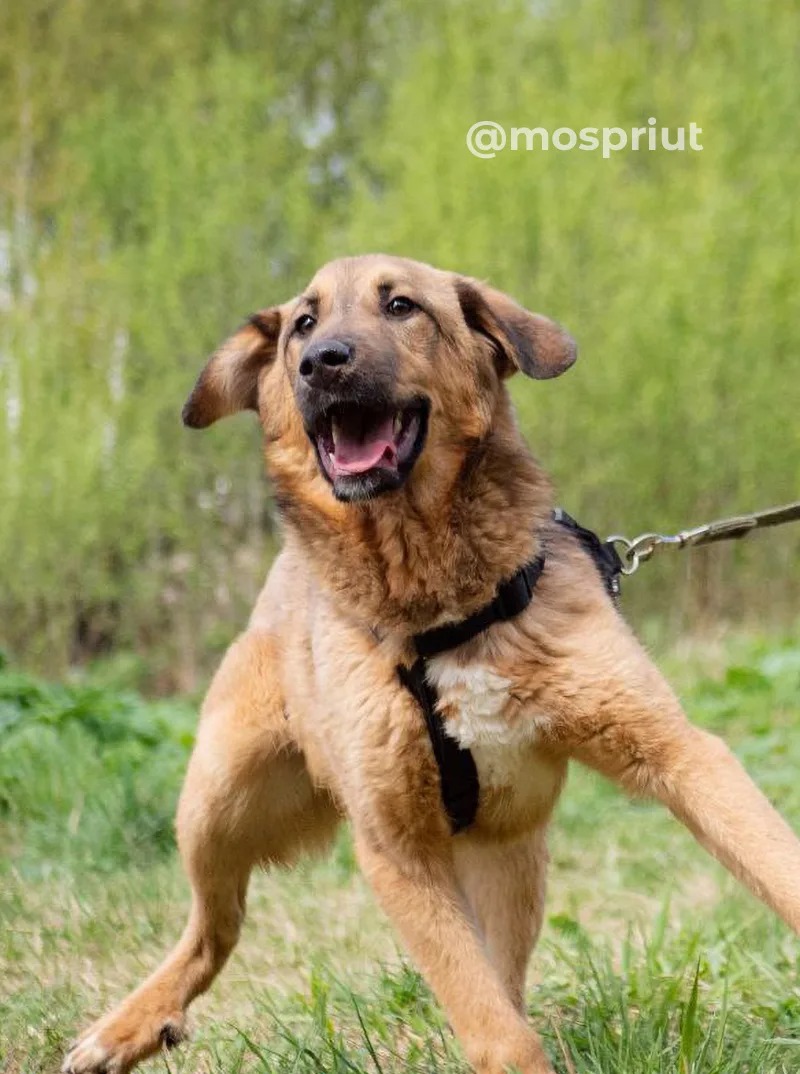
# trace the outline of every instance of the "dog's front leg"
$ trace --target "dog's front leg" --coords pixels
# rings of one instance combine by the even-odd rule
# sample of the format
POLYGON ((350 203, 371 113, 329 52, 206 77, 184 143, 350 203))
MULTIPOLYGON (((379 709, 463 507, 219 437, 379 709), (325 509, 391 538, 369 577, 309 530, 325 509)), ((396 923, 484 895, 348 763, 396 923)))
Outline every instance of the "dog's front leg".
POLYGON ((208 988, 236 944, 244 916, 248 878, 254 865, 289 864, 302 850, 327 844, 339 820, 338 812, 327 794, 314 788, 300 750, 292 738, 278 683, 274 639, 252 629, 230 647, 209 691, 181 797, 177 821, 178 841, 192 890, 192 906, 182 938, 154 973, 119 1005, 83 1033, 64 1061, 63 1074, 126 1074, 137 1062, 183 1037, 186 1009, 193 999, 208 988))
POLYGON ((522 1074, 553 1074, 538 1035, 525 1023, 487 957, 470 920, 462 893, 458 887, 451 856, 444 850, 440 855, 431 851, 410 861, 378 847, 375 841, 358 832, 356 840, 359 862, 381 905, 393 923, 408 950, 444 1008, 470 1062, 480 1074, 503 1074, 512 1069, 522 1074))
POLYGON ((634 672, 625 682, 588 683, 587 692, 596 699, 596 707, 587 721, 591 732, 573 751, 577 758, 622 784, 627 790, 658 798, 687 826, 702 845, 800 934, 800 840, 755 785, 723 740, 690 724, 676 698, 644 654, 638 651, 634 672))

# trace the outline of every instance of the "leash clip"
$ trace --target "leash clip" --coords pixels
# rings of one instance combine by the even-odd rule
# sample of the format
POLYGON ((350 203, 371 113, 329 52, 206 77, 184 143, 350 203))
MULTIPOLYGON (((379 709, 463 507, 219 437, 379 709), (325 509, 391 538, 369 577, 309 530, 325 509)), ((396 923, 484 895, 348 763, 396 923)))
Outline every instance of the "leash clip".
POLYGON ((620 535, 612 535, 607 539, 607 543, 615 547, 620 546, 618 553, 623 564, 621 570, 622 574, 628 576, 633 575, 638 569, 642 562, 646 562, 652 557, 658 547, 663 546, 683 547, 685 543, 683 534, 675 535, 666 535, 653 532, 649 532, 639 536, 632 540, 620 535))
POLYGON ((791 503, 746 515, 741 515, 715 521, 671 535, 649 532, 641 535, 632 540, 620 535, 609 536, 607 543, 616 549, 621 548, 618 554, 622 564, 621 573, 627 576, 634 574, 642 563, 650 559, 658 547, 667 546, 679 549, 713 543, 718 541, 740 539, 755 529, 774 526, 800 520, 800 500, 791 503))

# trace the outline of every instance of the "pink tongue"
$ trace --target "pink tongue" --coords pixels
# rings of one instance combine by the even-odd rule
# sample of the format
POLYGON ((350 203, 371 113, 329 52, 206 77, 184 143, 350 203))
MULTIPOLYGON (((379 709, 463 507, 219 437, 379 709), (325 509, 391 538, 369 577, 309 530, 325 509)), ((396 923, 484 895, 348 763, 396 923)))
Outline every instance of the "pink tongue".
POLYGON ((350 436, 341 428, 336 428, 334 438, 334 448, 331 458, 337 470, 346 473, 362 473, 374 467, 385 458, 390 464, 394 462, 396 452, 393 434, 393 416, 388 416, 380 424, 369 431, 363 440, 350 436))

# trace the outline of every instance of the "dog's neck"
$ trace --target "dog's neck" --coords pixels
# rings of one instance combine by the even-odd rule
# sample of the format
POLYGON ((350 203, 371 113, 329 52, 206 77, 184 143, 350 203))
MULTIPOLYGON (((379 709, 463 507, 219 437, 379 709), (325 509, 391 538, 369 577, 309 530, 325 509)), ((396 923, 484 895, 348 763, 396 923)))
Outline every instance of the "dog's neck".
POLYGON ((288 528, 287 541, 300 545, 320 585, 345 613, 370 628, 411 634, 442 622, 460 620, 491 599, 498 583, 534 557, 553 504, 550 483, 533 458, 514 421, 509 407, 503 407, 488 437, 448 464, 439 457, 421 458, 411 479, 403 489, 360 504, 340 504, 333 500, 328 489, 316 487, 298 498, 297 483, 291 488, 275 474, 278 496, 288 528))

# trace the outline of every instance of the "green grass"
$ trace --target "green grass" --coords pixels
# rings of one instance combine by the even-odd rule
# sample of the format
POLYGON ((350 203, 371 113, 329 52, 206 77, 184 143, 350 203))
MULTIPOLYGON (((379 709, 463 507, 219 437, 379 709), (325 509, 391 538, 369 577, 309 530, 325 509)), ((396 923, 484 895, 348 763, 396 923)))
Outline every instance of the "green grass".
MULTIPOLYGON (((183 924, 187 897, 172 841, 171 816, 192 733, 194 708, 184 701, 154 703, 95 681, 53 687, 6 669, 0 675, 0 1067, 3 1074, 50 1074, 76 1031, 134 986, 168 948, 183 924)), ((628 802, 596 777, 574 770, 551 833, 551 881, 546 924, 530 970, 529 1008, 561 1073, 781 1074, 800 1070, 799 942, 764 908, 743 892, 660 807, 628 802)), ((149 1071, 268 1074, 392 1074, 401 1070, 452 1074, 465 1068, 442 1015, 422 981, 402 955, 355 868, 346 832, 328 859, 254 878, 244 939, 220 980, 193 1009, 193 1038, 186 1048, 150 1063, 149 1071)), ((694 719, 725 735, 760 784, 796 827, 800 827, 800 738, 796 730, 800 692, 800 648, 794 643, 736 641, 687 647, 663 661, 694 719)))

